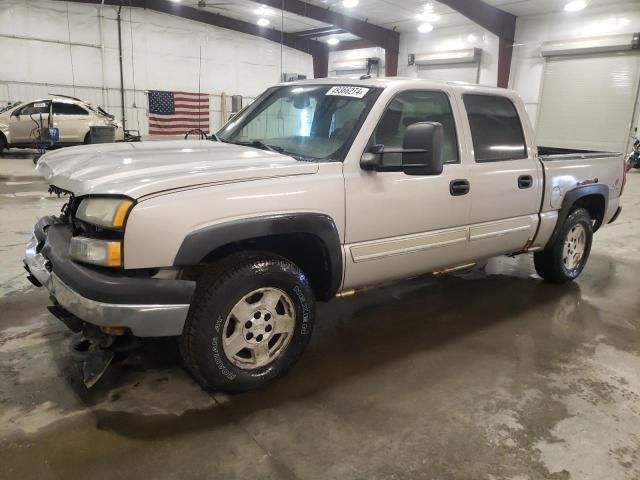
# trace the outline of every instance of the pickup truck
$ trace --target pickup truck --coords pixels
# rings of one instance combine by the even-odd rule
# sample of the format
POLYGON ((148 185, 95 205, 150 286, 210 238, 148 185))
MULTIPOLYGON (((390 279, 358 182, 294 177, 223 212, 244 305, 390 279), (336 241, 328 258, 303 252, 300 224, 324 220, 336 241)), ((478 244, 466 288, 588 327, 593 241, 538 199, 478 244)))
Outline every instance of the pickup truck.
POLYGON ((261 387, 283 374, 303 353, 315 324, 315 301, 328 301, 359 289, 429 273, 455 270, 497 255, 533 253, 536 271, 546 281, 560 283, 574 280, 585 268, 595 231, 618 217, 625 176, 623 155, 538 147, 522 100, 512 90, 412 79, 319 80, 283 84, 269 89, 222 128, 212 140, 152 142, 81 146, 42 155, 36 167, 57 194, 68 194, 69 200, 59 215, 39 219, 26 249, 25 265, 31 282, 47 287, 55 304, 48 309, 75 331, 83 331, 92 341, 90 351, 105 361, 93 362, 93 372, 104 370, 119 342, 140 337, 177 336, 187 370, 206 389, 235 392, 261 387))

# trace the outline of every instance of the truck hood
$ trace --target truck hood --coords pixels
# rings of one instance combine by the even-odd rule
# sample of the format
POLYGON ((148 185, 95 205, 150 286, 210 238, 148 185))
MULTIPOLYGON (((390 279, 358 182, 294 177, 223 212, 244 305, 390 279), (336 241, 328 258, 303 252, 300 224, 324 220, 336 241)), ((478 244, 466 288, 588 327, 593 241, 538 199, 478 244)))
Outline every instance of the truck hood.
POLYGON ((91 194, 120 194, 135 198, 164 191, 196 186, 286 176, 312 174, 318 172, 318 165, 311 162, 301 162, 282 154, 249 147, 203 140, 190 141, 166 141, 91 145, 67 148, 45 154, 38 161, 36 169, 50 184, 80 196, 91 194))

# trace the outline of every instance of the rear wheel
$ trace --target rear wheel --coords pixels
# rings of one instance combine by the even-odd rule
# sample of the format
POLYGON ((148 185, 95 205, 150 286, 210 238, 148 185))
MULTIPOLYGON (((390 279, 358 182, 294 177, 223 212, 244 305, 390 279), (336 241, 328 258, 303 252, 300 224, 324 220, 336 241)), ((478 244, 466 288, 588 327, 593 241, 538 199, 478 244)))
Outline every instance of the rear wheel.
POLYGON ((585 267, 589 256, 592 243, 593 232, 592 219, 590 215, 585 209, 580 208, 572 211, 561 228, 553 244, 549 245, 543 251, 534 253, 534 263, 536 271, 543 279, 555 283, 564 283, 576 279, 585 267))
POLYGON ((84 145, 91 144, 91 136, 89 131, 85 136, 84 138, 84 142, 82 143, 86 144, 84 145))
POLYGON ((2 155, 5 149, 8 149, 6 139, 2 133, 0 133, 0 155, 2 155))
POLYGON ((268 254, 253 253, 233 255, 207 273, 199 280, 195 299, 180 342, 180 349, 188 370, 205 389, 232 392, 239 392, 262 387, 284 374, 300 357, 309 340, 313 325, 315 312, 313 292, 305 275, 296 265, 284 258, 268 254))

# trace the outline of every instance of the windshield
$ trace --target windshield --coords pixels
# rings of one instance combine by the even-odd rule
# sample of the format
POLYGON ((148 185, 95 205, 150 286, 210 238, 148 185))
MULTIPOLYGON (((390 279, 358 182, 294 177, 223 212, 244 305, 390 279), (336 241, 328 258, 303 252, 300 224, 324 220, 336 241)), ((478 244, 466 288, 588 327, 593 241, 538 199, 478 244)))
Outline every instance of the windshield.
POLYGON ((217 135, 221 141, 281 152, 299 160, 316 161, 322 160, 342 161, 362 123, 368 111, 379 94, 380 89, 356 86, 294 85, 270 89, 236 118, 225 126, 217 135))

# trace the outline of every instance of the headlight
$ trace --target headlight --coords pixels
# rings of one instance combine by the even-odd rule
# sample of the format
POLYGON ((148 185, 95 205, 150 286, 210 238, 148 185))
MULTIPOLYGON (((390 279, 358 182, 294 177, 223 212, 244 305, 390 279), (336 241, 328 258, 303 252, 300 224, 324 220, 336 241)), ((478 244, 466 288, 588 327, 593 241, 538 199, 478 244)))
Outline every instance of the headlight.
POLYGON ((81 262, 108 267, 118 267, 122 266, 122 253, 121 242, 117 241, 109 241, 77 236, 71 238, 69 253, 72 258, 81 262))
POLYGON ((134 203, 132 200, 120 198, 89 198, 82 200, 76 212, 76 218, 91 224, 109 228, 123 228, 127 215, 134 203))

